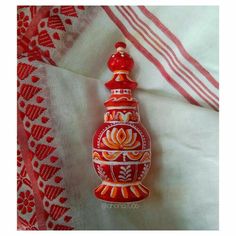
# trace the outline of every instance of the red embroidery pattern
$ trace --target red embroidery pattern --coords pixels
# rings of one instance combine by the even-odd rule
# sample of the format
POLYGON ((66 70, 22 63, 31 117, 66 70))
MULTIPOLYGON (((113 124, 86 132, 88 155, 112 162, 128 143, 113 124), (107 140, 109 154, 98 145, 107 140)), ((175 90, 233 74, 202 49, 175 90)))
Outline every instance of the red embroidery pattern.
MULTIPOLYGON (((38 185, 40 192, 45 212, 45 218, 46 226, 51 229, 60 228, 73 229, 69 224, 71 219, 69 208, 66 205, 67 198, 65 197, 63 185, 63 176, 61 171, 59 155, 56 150, 56 145, 53 132, 50 123, 50 114, 45 106, 46 102, 45 93, 45 89, 42 85, 41 81, 42 79, 37 76, 38 80, 36 82, 32 82, 32 78, 35 78, 34 73, 37 73, 37 66, 33 65, 36 70, 27 70, 24 76, 24 81, 19 76, 18 79, 19 84, 18 91, 19 95, 18 100, 19 113, 21 114, 24 130, 28 140, 28 146, 31 153, 32 151, 32 159, 31 161, 35 179, 38 185)), ((20 191, 18 199, 18 213, 25 223, 28 220, 21 215, 34 211, 33 210, 33 194, 28 191, 20 191)), ((24 184, 28 186, 32 186, 29 180, 25 178, 26 173, 25 168, 23 168, 18 174, 18 190, 24 184)), ((18 155, 18 166, 22 166, 22 157, 18 155)), ((24 61, 24 65, 28 68, 29 66, 24 59, 19 59, 24 61)))
POLYGON ((18 22, 17 27, 18 25, 17 34, 19 36, 25 33, 27 28, 29 25, 29 17, 28 15, 24 15, 26 14, 22 11, 23 12, 19 12, 21 13, 17 15, 17 20, 18 22))
POLYGON ((33 214, 29 221, 26 220, 19 216, 18 217, 18 230, 37 230, 39 229, 35 226, 36 224, 36 216, 37 215, 33 214))
MULTIPOLYGON (((31 18, 31 22, 28 27, 28 29, 21 30, 20 26, 18 26, 18 58, 23 57, 28 57, 29 61, 34 61, 36 60, 55 65, 62 55, 72 46, 74 41, 78 36, 80 32, 82 32, 91 20, 89 15, 84 14, 84 7, 78 6, 56 6, 54 7, 44 7, 38 8, 26 7, 20 8, 20 12, 18 14, 18 19, 22 21, 26 19, 31 18), (34 16, 36 15, 35 19, 32 19, 32 11, 34 16), (39 19, 37 22, 37 17, 39 19)), ((91 11, 94 11, 94 16, 96 13, 96 9, 91 9, 91 11)), ((27 24, 23 21, 23 25, 27 24)), ((22 25, 20 22, 19 25, 22 25)))
POLYGON ((38 230, 38 227, 35 215, 35 205, 33 192, 31 182, 27 173, 26 170, 19 145, 18 144, 17 155, 17 189, 18 193, 17 202, 18 226, 18 229, 22 229, 27 230, 25 229, 34 230, 38 230), (28 222, 27 219, 31 219, 28 222))
POLYGON ((48 99, 47 95, 47 90, 43 82, 42 72, 38 62, 42 62, 53 65, 56 65, 57 60, 71 47, 74 41, 89 22, 89 17, 84 14, 84 7, 78 6, 60 6, 50 7, 18 6, 17 40, 18 46, 17 85, 18 89, 17 92, 18 112, 22 126, 21 133, 25 134, 27 142, 26 147, 30 155, 26 157, 29 162, 25 168, 24 159, 20 150, 23 141, 19 139, 19 146, 17 156, 17 164, 18 168, 17 179, 18 201, 17 199, 18 222, 18 230, 38 230, 42 229, 69 230, 73 229, 71 211, 67 199, 64 186, 63 175, 61 169, 61 160, 57 148, 55 137, 50 118, 50 112, 47 106, 48 99), (38 204, 35 200, 36 195, 40 197, 40 203, 43 207, 41 214, 37 213, 38 204), (45 226, 38 223, 39 216, 42 222, 45 226), (31 169, 31 176, 26 172, 31 169))

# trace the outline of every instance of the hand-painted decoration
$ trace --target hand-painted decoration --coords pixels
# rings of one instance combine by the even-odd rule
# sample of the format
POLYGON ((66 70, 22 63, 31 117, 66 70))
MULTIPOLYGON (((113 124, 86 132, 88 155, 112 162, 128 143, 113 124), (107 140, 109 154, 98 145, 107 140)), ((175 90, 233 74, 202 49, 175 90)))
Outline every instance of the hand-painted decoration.
POLYGON ((142 183, 150 167, 151 159, 150 138, 148 133, 141 123, 139 114, 138 103, 136 99, 132 96, 132 91, 137 87, 137 83, 130 78, 129 74, 134 64, 132 57, 125 51, 126 44, 118 41, 115 45, 117 52, 111 56, 108 62, 109 69, 114 73, 112 79, 104 85, 112 92, 109 98, 104 104, 107 110, 104 116, 104 122, 96 132, 93 139, 93 164, 96 172, 103 181, 94 191, 96 197, 102 200, 110 202, 130 202, 143 200, 149 195, 149 191, 142 183))

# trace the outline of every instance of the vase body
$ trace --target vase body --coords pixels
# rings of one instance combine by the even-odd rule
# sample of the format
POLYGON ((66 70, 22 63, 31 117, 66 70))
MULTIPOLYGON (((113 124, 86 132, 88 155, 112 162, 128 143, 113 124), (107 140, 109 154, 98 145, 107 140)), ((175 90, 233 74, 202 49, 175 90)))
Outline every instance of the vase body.
POLYGON ((104 116, 104 122, 97 130, 93 138, 93 148, 92 157, 94 169, 103 182, 94 190, 95 197, 108 202, 131 202, 143 200, 149 195, 149 189, 142 184, 142 182, 149 170, 151 163, 151 148, 150 137, 147 131, 141 123, 140 118, 137 100, 133 97, 132 92, 136 87, 137 83, 129 78, 129 71, 132 67, 133 63, 132 58, 127 54, 118 52, 112 55, 107 64, 111 70, 111 63, 114 74, 110 81, 106 83, 106 87, 112 92, 109 98, 104 104, 106 108, 104 116))

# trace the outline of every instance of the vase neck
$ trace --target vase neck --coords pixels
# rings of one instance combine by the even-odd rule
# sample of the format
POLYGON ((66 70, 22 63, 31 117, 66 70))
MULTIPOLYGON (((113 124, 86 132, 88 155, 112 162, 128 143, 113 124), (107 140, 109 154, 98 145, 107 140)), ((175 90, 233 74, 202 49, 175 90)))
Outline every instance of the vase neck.
POLYGON ((104 104, 106 107, 107 111, 104 116, 104 121, 107 122, 136 122, 134 123, 140 122, 140 118, 138 108, 138 103, 136 99, 132 96, 132 90, 130 89, 111 89, 111 94, 109 98, 104 104))

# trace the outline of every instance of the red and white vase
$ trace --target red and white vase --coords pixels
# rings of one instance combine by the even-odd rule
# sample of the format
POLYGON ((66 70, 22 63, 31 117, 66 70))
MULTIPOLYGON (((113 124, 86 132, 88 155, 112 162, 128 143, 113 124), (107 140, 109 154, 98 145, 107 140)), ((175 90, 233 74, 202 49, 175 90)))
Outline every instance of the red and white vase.
POLYGON ((104 116, 104 122, 97 130, 93 138, 93 150, 92 157, 94 167, 102 182, 94 191, 96 197, 107 202, 131 202, 143 200, 149 195, 149 189, 144 186, 142 182, 150 168, 151 162, 151 148, 150 137, 147 131, 141 123, 139 114, 138 101, 132 95, 132 91, 137 87, 137 83, 130 78, 129 74, 134 64, 132 57, 125 52, 126 44, 118 41, 115 45, 117 52, 111 56, 107 63, 110 70, 114 73, 112 79, 104 85, 112 92, 109 98, 104 104, 107 110, 104 116))

